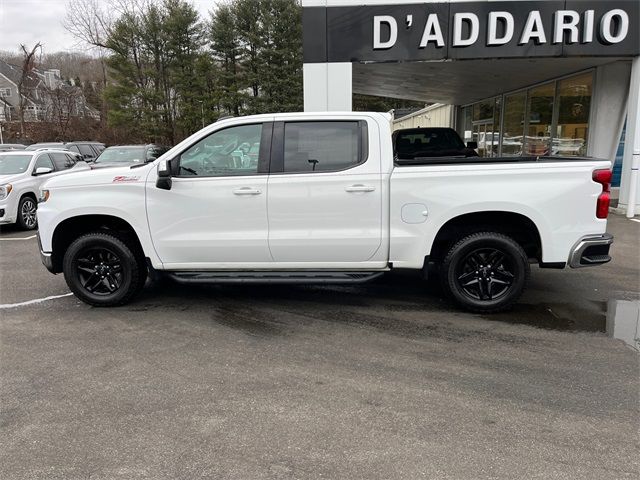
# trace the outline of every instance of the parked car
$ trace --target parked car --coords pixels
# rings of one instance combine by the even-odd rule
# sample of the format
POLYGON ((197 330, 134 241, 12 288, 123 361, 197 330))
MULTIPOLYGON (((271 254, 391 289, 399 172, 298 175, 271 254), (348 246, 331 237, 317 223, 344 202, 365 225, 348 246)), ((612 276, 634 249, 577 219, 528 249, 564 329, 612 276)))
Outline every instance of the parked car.
POLYGON ((19 150, 23 150, 26 148, 25 145, 19 144, 0 144, 0 152, 10 151, 19 150))
POLYGON ((71 291, 80 299, 97 307, 124 304, 141 290, 149 273, 166 275, 181 283, 362 283, 394 269, 413 269, 430 275, 436 272, 446 292, 465 309, 489 313, 507 308, 518 299, 528 280, 531 262, 545 268, 582 267, 607 263, 613 237, 606 232, 611 161, 555 157, 491 158, 455 156, 395 160, 389 114, 352 112, 348 113, 288 113, 243 117, 218 121, 188 138, 152 163, 109 169, 98 169, 50 179, 43 187, 38 215, 42 263, 53 273, 63 272, 71 291), (259 143, 258 162, 244 161, 245 149, 259 143), (212 145, 208 156, 195 154, 212 145))
POLYGON ((31 151, 21 150, 23 151, 0 152, 0 224, 9 224, 16 223, 23 229, 29 230, 37 228, 36 209, 40 185, 49 178, 74 170, 89 169, 88 165, 84 162, 78 162, 78 156, 71 152, 60 150, 45 150, 31 151))
POLYGON ((474 149, 478 145, 471 141, 467 146, 453 128, 435 127, 431 128, 419 128, 403 129, 393 132, 392 137, 393 141, 395 158, 402 160, 409 160, 449 156, 473 157, 477 157, 478 153, 474 149))
POLYGON ((498 132, 486 131, 488 132, 479 132, 478 136, 477 147, 478 155, 484 157, 493 155, 497 155, 499 146, 500 136, 498 132))
POLYGON ((115 146, 106 148, 93 163, 93 168, 101 167, 130 165, 147 163, 156 159, 164 153, 169 150, 169 147, 158 145, 151 144, 147 145, 137 145, 115 146))
POLYGON ((99 142, 83 141, 77 141, 75 142, 46 142, 33 144, 27 147, 26 150, 36 150, 44 148, 51 148, 61 150, 67 150, 79 154, 87 162, 93 162, 105 149, 105 145, 99 142))

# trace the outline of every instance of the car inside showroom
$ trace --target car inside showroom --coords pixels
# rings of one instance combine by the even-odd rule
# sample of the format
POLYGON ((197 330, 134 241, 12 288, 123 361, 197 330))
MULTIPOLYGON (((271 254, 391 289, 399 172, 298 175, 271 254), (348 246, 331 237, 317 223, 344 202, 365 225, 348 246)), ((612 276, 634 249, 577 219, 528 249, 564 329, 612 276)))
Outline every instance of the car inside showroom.
POLYGON ((637 172, 640 158, 640 41, 638 29, 632 26, 640 24, 640 3, 636 0, 430 1, 401 1, 303 0, 304 68, 304 104, 307 111, 352 110, 352 94, 365 94, 420 101, 428 105, 426 112, 418 112, 411 126, 442 126, 455 128, 464 140, 476 142, 479 156, 590 156, 614 160, 614 195, 619 197, 618 208, 632 216, 640 203, 637 172), (434 107, 447 110, 446 115, 435 115, 434 107))

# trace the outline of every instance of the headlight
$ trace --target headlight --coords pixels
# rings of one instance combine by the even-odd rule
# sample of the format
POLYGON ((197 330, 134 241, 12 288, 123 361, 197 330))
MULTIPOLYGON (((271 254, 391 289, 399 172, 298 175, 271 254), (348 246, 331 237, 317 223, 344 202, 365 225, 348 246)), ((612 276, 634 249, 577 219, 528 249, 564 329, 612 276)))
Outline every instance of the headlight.
POLYGON ((10 184, 6 184, 1 186, 0 187, 0 200, 6 199, 12 190, 12 185, 10 184))
POLYGON ((40 203, 46 202, 49 198, 50 194, 49 190, 43 189, 41 191, 40 189, 39 202, 40 203))

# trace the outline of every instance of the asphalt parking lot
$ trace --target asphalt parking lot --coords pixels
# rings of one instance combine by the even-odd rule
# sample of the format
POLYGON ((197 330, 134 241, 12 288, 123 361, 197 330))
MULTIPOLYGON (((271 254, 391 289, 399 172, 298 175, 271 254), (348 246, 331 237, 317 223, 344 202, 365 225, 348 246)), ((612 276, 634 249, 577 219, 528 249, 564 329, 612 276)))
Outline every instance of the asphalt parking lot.
POLYGON ((639 478, 640 367, 638 354, 621 341, 605 336, 606 302, 611 299, 640 299, 640 224, 614 215, 608 230, 616 236, 612 263, 598 268, 562 271, 533 269, 531 286, 513 311, 487 317, 459 312, 415 276, 396 274, 374 284, 349 287, 232 286, 189 288, 169 283, 150 285, 133 304, 113 309, 94 309, 69 296, 63 276, 52 276, 40 265, 34 235, 5 227, 0 230, 0 479, 155 479, 228 478, 239 479, 340 478, 350 479, 441 478, 639 478))

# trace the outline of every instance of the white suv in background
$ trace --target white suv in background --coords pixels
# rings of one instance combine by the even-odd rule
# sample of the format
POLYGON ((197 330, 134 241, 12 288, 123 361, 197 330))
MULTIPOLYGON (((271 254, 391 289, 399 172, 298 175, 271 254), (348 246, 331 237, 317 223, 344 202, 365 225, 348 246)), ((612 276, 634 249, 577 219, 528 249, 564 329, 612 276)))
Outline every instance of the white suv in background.
POLYGON ((90 168, 79 156, 69 151, 53 150, 23 151, 0 152, 0 224, 8 224, 17 223, 22 229, 31 230, 37 228, 36 210, 40 185, 48 178, 72 170, 90 168))

